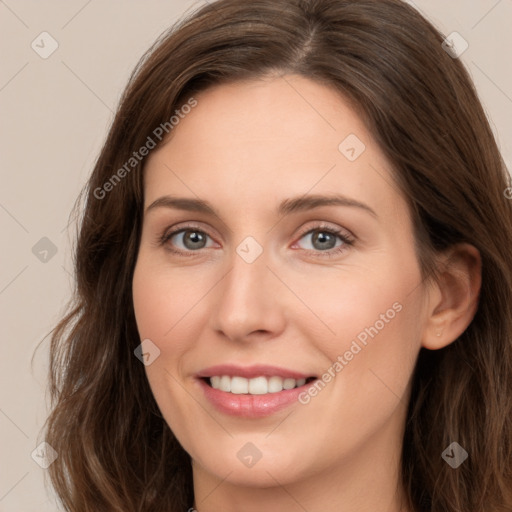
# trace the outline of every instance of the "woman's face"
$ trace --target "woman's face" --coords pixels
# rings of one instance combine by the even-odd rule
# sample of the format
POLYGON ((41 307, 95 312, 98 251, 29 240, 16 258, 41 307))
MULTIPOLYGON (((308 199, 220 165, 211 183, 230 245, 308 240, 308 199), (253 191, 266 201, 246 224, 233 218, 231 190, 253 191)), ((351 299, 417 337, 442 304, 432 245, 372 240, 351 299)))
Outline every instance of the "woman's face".
POLYGON ((198 104, 174 127, 170 141, 149 155, 145 171, 145 209, 142 236, 133 282, 133 298, 139 334, 143 343, 148 381, 165 420, 193 461, 195 474, 240 485, 260 486, 284 485, 327 475, 340 475, 349 466, 381 471, 379 461, 398 465, 411 374, 421 345, 428 301, 415 251, 413 229, 406 201, 393 180, 390 166, 361 120, 335 91, 300 76, 221 85, 194 96, 198 104))

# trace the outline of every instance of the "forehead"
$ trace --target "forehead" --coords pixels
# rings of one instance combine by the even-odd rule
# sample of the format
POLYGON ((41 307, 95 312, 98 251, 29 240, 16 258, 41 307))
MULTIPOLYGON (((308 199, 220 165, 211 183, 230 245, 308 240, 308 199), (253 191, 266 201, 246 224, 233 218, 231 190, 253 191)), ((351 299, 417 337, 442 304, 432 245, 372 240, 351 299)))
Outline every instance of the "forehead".
POLYGON ((207 198, 211 201, 244 209, 261 208, 276 203, 283 198, 309 193, 341 193, 373 204, 376 210, 390 210, 403 215, 407 208, 403 197, 394 182, 390 164, 385 158, 363 122, 340 93, 329 87, 299 76, 291 75, 277 78, 225 84, 208 89, 194 96, 197 104, 172 130, 168 141, 149 156, 145 169, 145 188, 146 206, 164 193, 182 194, 207 198))

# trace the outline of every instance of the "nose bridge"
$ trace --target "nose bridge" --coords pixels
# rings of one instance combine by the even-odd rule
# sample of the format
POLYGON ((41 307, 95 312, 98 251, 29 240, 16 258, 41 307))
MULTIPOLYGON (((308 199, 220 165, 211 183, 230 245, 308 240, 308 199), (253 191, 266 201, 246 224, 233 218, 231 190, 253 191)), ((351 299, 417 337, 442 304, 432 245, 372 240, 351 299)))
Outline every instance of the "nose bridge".
POLYGON ((256 285, 264 282, 269 271, 267 267, 270 255, 268 247, 264 247, 265 242, 263 233, 260 233, 257 240, 253 235, 246 235, 238 244, 233 246, 232 252, 229 259, 231 270, 228 275, 225 285, 225 293, 233 294, 241 299, 247 294, 255 294, 256 290, 256 285))
POLYGON ((251 240, 245 240, 237 246, 231 260, 231 270, 226 278, 222 295, 222 299, 226 299, 228 302, 235 301, 237 305, 257 306, 251 302, 265 300, 269 270, 267 266, 268 258, 268 254, 259 243, 260 250, 251 240))
POLYGON ((215 329, 222 332, 230 338, 241 340, 254 331, 264 331, 273 332, 282 329, 282 311, 279 306, 279 294, 276 289, 277 283, 271 283, 275 278, 267 266, 269 253, 252 237, 246 237, 235 249, 230 260, 230 270, 222 281, 219 291, 216 313, 213 320, 215 329))

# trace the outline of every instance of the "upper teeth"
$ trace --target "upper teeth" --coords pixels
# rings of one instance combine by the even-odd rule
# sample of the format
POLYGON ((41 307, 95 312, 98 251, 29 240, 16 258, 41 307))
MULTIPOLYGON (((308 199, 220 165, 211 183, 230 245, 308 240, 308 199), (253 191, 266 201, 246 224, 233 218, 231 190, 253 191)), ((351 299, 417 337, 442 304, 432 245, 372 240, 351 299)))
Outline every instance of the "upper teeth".
POLYGON ((228 376, 211 376, 210 381, 212 387, 219 390, 236 394, 251 394, 255 395, 260 394, 273 393, 295 388, 304 385, 307 380, 303 378, 301 379, 285 378, 274 376, 268 378, 263 376, 250 379, 237 376, 232 377, 228 376))

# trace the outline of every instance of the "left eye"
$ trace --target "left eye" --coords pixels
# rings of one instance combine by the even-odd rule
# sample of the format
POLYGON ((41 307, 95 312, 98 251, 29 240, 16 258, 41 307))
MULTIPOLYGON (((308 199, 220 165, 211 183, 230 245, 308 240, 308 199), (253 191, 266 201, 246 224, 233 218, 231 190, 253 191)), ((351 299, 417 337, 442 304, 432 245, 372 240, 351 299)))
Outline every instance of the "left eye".
POLYGON ((302 236, 300 240, 309 240, 309 247, 302 247, 308 250, 327 251, 349 243, 346 237, 341 234, 331 230, 321 229, 314 229, 302 236))

